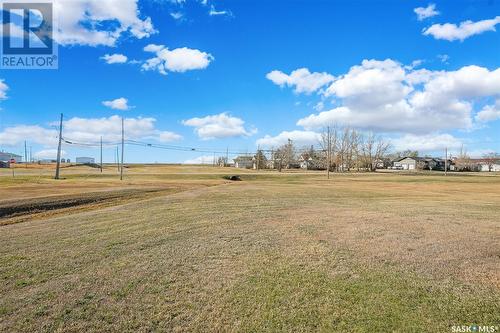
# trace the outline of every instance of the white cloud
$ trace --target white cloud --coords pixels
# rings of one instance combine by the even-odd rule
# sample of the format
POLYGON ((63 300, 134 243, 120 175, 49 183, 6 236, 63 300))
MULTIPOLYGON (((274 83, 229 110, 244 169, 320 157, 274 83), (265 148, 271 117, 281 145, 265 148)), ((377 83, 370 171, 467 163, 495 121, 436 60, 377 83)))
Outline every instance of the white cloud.
POLYGON ((124 110, 122 111, 128 110, 132 107, 128 105, 128 99, 122 97, 114 100, 108 101, 103 101, 102 104, 107 107, 112 109, 119 110, 124 110))
POLYGON ((442 63, 447 64, 448 64, 449 59, 450 61, 450 56, 446 54, 441 54, 437 55, 437 57, 442 63))
POLYGON ((119 64, 126 63, 128 59, 127 56, 126 56, 122 54, 115 54, 109 55, 111 54, 107 54, 100 58, 103 60, 108 64, 119 64))
POLYGON ((34 125, 21 125, 5 128, 0 134, 0 145, 13 146, 20 144, 26 140, 33 143, 37 144, 46 145, 56 145, 58 141, 58 132, 54 129, 47 129, 40 126, 34 125))
POLYGON ((407 134, 397 139, 393 139, 391 142, 397 151, 411 150, 415 150, 421 152, 429 152, 441 150, 448 149, 460 148, 462 144, 461 140, 449 134, 439 134, 417 135, 407 134))
POLYGON ((480 122, 485 122, 494 121, 498 119, 500 119, 500 99, 498 100, 497 100, 495 105, 490 105, 484 106, 482 110, 476 115, 475 119, 480 122))
POLYGON ((7 99, 7 92, 9 88, 7 84, 3 81, 5 80, 0 79, 0 100, 3 100, 7 99))
POLYGON ((212 5, 210 6, 209 15, 212 16, 232 16, 232 15, 231 11, 227 10, 216 10, 214 6, 212 5))
POLYGON ((273 82, 273 83, 282 87, 286 86, 291 87, 295 87, 295 93, 304 93, 309 94, 318 90, 322 87, 326 85, 334 80, 333 76, 327 73, 323 72, 324 73, 315 72, 311 73, 307 68, 301 68, 291 72, 290 75, 288 75, 278 70, 274 70, 270 72, 265 77, 273 82))
POLYGON ((213 164, 213 156, 205 155, 206 156, 201 156, 193 159, 189 159, 183 162, 183 164, 213 164))
POLYGON ((256 133, 256 129, 249 130, 245 129, 243 120, 239 118, 231 116, 225 113, 215 115, 211 115, 201 118, 194 118, 181 122, 186 126, 190 126, 195 128, 195 132, 201 139, 205 140, 219 138, 250 136, 256 133))
POLYGON ((319 112, 323 110, 325 106, 324 107, 324 103, 325 102, 321 101, 317 103, 314 107, 315 110, 319 112))
POLYGON ((458 25, 449 23, 441 24, 435 24, 430 27, 423 30, 423 35, 431 35, 436 39, 440 39, 449 41, 453 41, 458 40, 462 41, 472 36, 480 34, 487 31, 496 31, 495 26, 500 23, 500 16, 498 16, 493 19, 489 19, 475 22, 469 20, 463 22, 458 25))
POLYGON ((59 0, 54 2, 54 10, 58 28, 55 34, 55 38, 60 45, 83 45, 96 46, 101 45, 110 46, 114 46, 119 38, 124 34, 128 33, 136 38, 140 39, 145 38, 156 32, 149 17, 141 18, 137 0, 59 0))
POLYGON ((401 64, 389 59, 384 61, 366 60, 359 66, 352 67, 347 74, 341 76, 330 85, 324 95, 334 98, 339 106, 331 110, 310 115, 299 120, 297 124, 309 130, 336 123, 374 131, 425 134, 448 129, 472 129, 474 105, 483 98, 500 96, 500 68, 492 71, 485 68, 476 66, 467 66, 455 71, 432 71, 425 69, 406 69, 401 64))
POLYGON ((183 137, 180 135, 173 132, 165 131, 163 131, 159 133, 159 138, 158 136, 159 141, 164 142, 168 142, 181 140, 183 137))
POLYGON ((418 20, 421 21, 427 18, 433 17, 439 15, 440 13, 436 9, 436 5, 434 4, 430 4, 426 7, 419 7, 414 9, 414 11, 417 15, 418 20))
POLYGON ((257 140, 256 144, 262 147, 270 148, 274 147, 276 148, 287 143, 289 139, 292 140, 295 145, 299 147, 314 145, 316 145, 320 142, 321 138, 321 134, 311 131, 305 131, 296 130, 292 131, 284 131, 276 136, 267 135, 257 140))
MULTIPOLYGON (((72 142, 81 143, 99 143, 101 135, 105 142, 121 142, 121 116, 115 115, 109 117, 95 118, 84 118, 74 117, 63 122, 63 138, 72 142)), ((56 129, 58 122, 54 122, 49 125, 53 128, 47 128, 37 125, 20 125, 7 128, 0 132, 0 145, 14 146, 22 143, 26 140, 33 143, 38 144, 52 148, 57 146, 58 138, 58 133, 56 129)), ((183 137, 177 134, 157 129, 155 125, 157 119, 137 117, 139 118, 124 118, 125 139, 150 139, 162 142, 179 140, 183 137)))
POLYGON ((181 12, 171 12, 170 15, 173 19, 179 21, 177 20, 182 20, 184 18, 184 14, 181 12))
MULTIPOLYGON (((57 157, 57 149, 45 149, 47 150, 42 150, 38 152, 35 153, 34 156, 37 159, 56 159, 57 157)), ((61 156, 66 156, 67 154, 65 150, 61 150, 61 156)))
POLYGON ((144 48, 144 51, 155 53, 156 56, 147 60, 142 66, 142 70, 156 70, 161 74, 166 75, 168 71, 175 72, 185 72, 191 70, 205 69, 214 58, 211 54, 195 49, 191 49, 186 47, 169 50, 166 46, 151 44, 144 48))

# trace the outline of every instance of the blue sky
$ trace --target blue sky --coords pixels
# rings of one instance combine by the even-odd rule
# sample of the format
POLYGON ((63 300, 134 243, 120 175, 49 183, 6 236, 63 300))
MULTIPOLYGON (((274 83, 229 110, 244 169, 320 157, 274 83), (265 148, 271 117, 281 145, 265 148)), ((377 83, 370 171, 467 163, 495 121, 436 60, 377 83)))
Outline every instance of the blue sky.
MULTIPOLYGON (((210 150, 254 151, 258 145, 265 148, 277 147, 291 137, 299 147, 316 143, 319 134, 326 125, 352 126, 364 131, 374 131, 391 140, 395 150, 416 149, 425 154, 442 155, 445 147, 455 152, 462 144, 474 155, 500 150, 500 31, 500 1, 306 1, 100 0, 60 0, 56 11, 59 22, 59 70, 0 70, 0 149, 20 153, 26 139, 39 158, 52 156, 56 145, 55 123, 62 111, 65 118, 65 137, 77 142, 96 143, 102 134, 105 142, 116 142, 119 137, 119 117, 125 117, 127 137, 134 140, 187 147, 205 147, 210 150), (90 20, 99 24, 92 27, 90 20)), ((185 152, 126 146, 126 159, 130 162, 181 162, 207 155, 201 152, 185 152)), ((65 157, 98 156, 98 149, 64 145, 65 157)), ((105 161, 114 161, 114 147, 105 148, 105 161)))

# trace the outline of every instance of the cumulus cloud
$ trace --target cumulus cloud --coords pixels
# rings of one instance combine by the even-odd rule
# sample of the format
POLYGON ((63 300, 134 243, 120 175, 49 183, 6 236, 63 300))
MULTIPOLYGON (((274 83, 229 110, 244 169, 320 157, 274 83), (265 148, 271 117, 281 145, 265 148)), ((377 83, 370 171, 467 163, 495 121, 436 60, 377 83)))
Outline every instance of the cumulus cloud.
POLYGON ((213 164, 213 156, 207 155, 203 156, 200 156, 193 159, 189 159, 183 162, 183 164, 213 164))
MULTIPOLYGON (((121 138, 121 117, 116 114, 110 117, 94 118, 86 118, 74 117, 63 122, 63 138, 71 142, 88 143, 99 143, 102 135, 104 142, 120 142, 121 138)), ((33 143, 42 145, 51 148, 57 146, 58 140, 58 133, 55 127, 59 124, 55 122, 46 127, 36 125, 21 125, 5 128, 0 134, 0 145, 14 146, 22 143, 26 140, 33 143)), ((139 117, 137 118, 124 118, 125 139, 150 139, 162 142, 180 140, 181 136, 172 132, 162 131, 156 128, 156 119, 139 117)))
POLYGON ((115 54, 109 55, 111 54, 107 54, 100 58, 103 60, 108 64, 119 64, 126 63, 128 59, 127 56, 126 56, 122 54, 115 54))
POLYGON ((480 112, 476 115, 475 119, 480 122, 485 122, 494 121, 498 119, 500 119, 500 100, 497 100, 495 104, 496 105, 488 105, 484 106, 480 112))
POLYGON ((314 72, 312 73, 306 68, 301 68, 291 72, 289 75, 277 70, 273 70, 266 75, 266 78, 272 81, 273 83, 282 87, 286 86, 295 88, 295 93, 302 93, 311 94, 334 80, 333 76, 327 73, 314 72))
POLYGON ((7 84, 3 81, 5 80, 0 79, 0 100, 3 100, 7 99, 7 92, 9 88, 7 84))
POLYGON ((397 151, 401 151, 410 150, 422 152, 430 152, 439 150, 459 148, 462 146, 462 141, 449 134, 439 134, 417 135, 408 134, 396 139, 391 141, 394 147, 397 151))
POLYGON ((297 124, 309 130, 336 123, 379 132, 395 132, 419 134, 426 134, 449 129, 470 129, 473 125, 474 104, 483 98, 492 97, 500 95, 500 69, 492 70, 477 66, 467 66, 454 71, 432 71, 424 69, 408 69, 393 60, 388 59, 383 61, 371 60, 364 60, 361 65, 352 67, 348 73, 337 78, 325 92, 325 96, 335 98, 340 105, 334 109, 310 115, 299 120, 297 124))
POLYGON ((256 133, 256 129, 246 129, 244 126, 244 122, 241 118, 234 117, 226 113, 222 113, 215 115, 211 115, 204 117, 185 120, 182 123, 186 126, 194 127, 196 133, 201 139, 206 140, 219 138, 240 137, 250 136, 256 133))
POLYGON ((148 37, 156 32, 149 17, 141 18, 137 0, 59 0, 54 2, 54 10, 58 28, 54 35, 55 39, 59 44, 64 45, 114 46, 120 37, 126 33, 136 38, 140 39, 148 37))
POLYGON ((320 142, 321 138, 321 134, 313 131, 305 131, 295 130, 293 131, 284 131, 277 135, 273 136, 267 135, 257 140, 256 144, 267 148, 278 147, 287 143, 289 139, 293 141, 295 145, 300 147, 305 146, 316 145, 320 142))
POLYGON ((436 9, 436 5, 434 4, 430 4, 426 7, 419 7, 414 9, 414 11, 417 15, 418 21, 422 21, 428 18, 436 16, 440 14, 436 9))
POLYGON ((472 36, 480 34, 487 31, 496 31, 495 26, 500 23, 500 16, 490 19, 474 22, 469 20, 462 22, 458 25, 450 23, 440 24, 435 24, 430 27, 423 30, 423 34, 432 36, 436 39, 451 41, 459 40, 462 41, 472 36))
POLYGON ((112 109, 126 111, 124 110, 128 110, 132 107, 128 105, 128 99, 122 97, 114 100, 107 101, 103 101, 102 104, 107 107, 112 109))
POLYGON ((210 54, 196 49, 192 49, 185 47, 169 50, 166 46, 151 44, 144 48, 144 51, 154 53, 156 54, 156 56, 147 60, 142 66, 142 70, 155 70, 164 75, 166 75, 168 71, 175 72, 185 72, 191 70, 205 69, 215 58, 210 54))
POLYGON ((0 145, 10 146, 14 146, 20 144, 26 140, 34 143, 48 146, 49 145, 56 145, 58 141, 58 132, 54 129, 49 129, 36 125, 19 125, 5 128, 0 134, 0 145))
MULTIPOLYGON (((34 156, 37 159, 56 159, 57 157, 57 149, 44 149, 46 150, 42 150, 35 153, 34 156)), ((67 154, 65 150, 61 150, 61 156, 66 156, 67 154)))

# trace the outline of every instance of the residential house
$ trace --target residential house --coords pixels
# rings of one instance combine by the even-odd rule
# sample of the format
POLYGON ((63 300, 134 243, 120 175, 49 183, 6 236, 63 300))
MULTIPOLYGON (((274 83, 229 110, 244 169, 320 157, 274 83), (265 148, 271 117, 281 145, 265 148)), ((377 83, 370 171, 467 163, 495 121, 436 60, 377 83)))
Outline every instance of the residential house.
MULTIPOLYGON (((402 157, 393 161, 393 169, 410 170, 439 170, 444 171, 446 163, 444 159, 439 158, 427 157, 402 157)), ((451 160, 448 160, 447 168, 450 170, 453 163, 451 160)))
POLYGON ((15 163, 22 162, 22 156, 13 153, 5 152, 0 152, 0 161, 5 162, 9 162, 9 164, 12 160, 15 163))
POLYGON ((471 163, 477 165, 477 171, 484 172, 500 172, 500 158, 496 159, 491 159, 486 158, 482 159, 471 159, 471 163))
POLYGON ((310 153, 305 153, 300 156, 299 161, 298 160, 301 169, 312 170, 322 170, 326 168, 322 166, 321 160, 317 156, 313 155, 312 157, 310 153))
POLYGON ((250 169, 254 168, 254 160, 253 156, 238 156, 233 160, 234 162, 234 166, 237 168, 250 169))

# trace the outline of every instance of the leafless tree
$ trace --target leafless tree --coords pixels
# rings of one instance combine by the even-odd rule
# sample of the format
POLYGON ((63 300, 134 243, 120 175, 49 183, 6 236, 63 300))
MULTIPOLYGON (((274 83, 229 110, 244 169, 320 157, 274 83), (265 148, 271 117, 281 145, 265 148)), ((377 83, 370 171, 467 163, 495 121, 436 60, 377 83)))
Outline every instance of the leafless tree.
POLYGON ((500 154, 494 153, 492 153, 494 152, 483 155, 483 158, 485 162, 488 167, 488 171, 490 172, 493 171, 493 165, 499 161, 500 159, 500 154))
POLYGON ((320 158, 320 162, 321 168, 327 169, 328 167, 332 172, 336 164, 335 161, 337 153, 337 149, 338 129, 336 125, 329 127, 329 134, 328 132, 328 128, 323 129, 321 134, 320 145, 322 149, 322 153, 320 158), (329 160, 329 166, 328 163, 328 157, 330 157, 329 160))
POLYGON ((362 149, 361 147, 363 161, 365 165, 369 171, 375 171, 377 167, 377 164, 383 161, 389 151, 391 146, 389 142, 378 136, 370 132, 362 140, 362 149))

